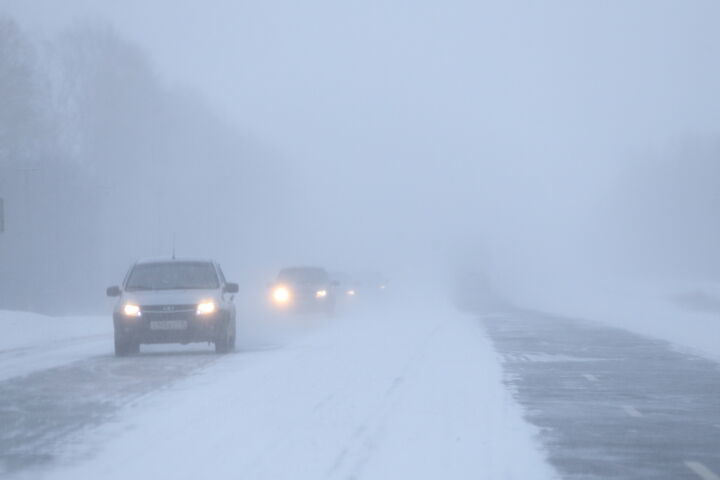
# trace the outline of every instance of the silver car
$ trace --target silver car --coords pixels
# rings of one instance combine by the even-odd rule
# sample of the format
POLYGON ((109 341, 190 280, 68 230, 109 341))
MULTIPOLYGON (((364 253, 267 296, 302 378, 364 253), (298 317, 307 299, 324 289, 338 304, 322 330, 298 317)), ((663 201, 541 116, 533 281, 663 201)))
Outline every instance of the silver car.
POLYGON ((212 260, 182 259, 141 260, 130 268, 121 286, 115 286, 107 288, 107 296, 118 298, 113 313, 115 354, 119 356, 138 353, 141 344, 209 342, 214 343, 216 353, 225 353, 234 348, 236 339, 236 313, 233 300, 239 285, 226 281, 220 266, 212 260))

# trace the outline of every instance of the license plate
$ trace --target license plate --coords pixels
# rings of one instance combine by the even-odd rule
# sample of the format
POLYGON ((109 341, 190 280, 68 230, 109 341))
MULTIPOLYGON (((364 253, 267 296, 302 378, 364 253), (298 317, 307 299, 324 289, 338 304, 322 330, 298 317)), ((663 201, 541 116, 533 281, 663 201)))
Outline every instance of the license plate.
POLYGON ((183 330, 187 328, 187 322, 183 320, 163 320, 161 321, 154 321, 150 322, 150 330, 183 330))

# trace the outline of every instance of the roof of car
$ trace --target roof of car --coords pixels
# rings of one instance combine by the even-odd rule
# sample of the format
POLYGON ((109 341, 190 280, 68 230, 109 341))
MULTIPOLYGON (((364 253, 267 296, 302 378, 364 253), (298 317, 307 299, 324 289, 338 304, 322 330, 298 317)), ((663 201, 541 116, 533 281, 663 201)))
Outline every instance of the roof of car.
POLYGON ((155 258, 146 258, 138 260, 135 264, 147 264, 158 263, 181 262, 204 263, 215 263, 213 260, 204 258, 189 258, 179 257, 175 258, 169 257, 157 257, 155 258))
POLYGON ((280 270, 280 272, 299 271, 321 271, 327 273, 325 269, 321 267, 307 266, 295 266, 291 267, 287 267, 280 270))

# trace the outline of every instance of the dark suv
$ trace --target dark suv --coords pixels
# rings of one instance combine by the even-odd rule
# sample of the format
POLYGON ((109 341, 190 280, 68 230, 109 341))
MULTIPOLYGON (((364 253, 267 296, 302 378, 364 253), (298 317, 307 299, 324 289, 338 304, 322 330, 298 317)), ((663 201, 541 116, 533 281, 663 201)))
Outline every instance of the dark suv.
POLYGON ((121 287, 114 286, 107 289, 107 296, 119 298, 113 312, 114 327, 115 355, 122 356, 139 352, 139 344, 213 342, 217 353, 224 353, 234 348, 236 335, 236 314, 233 299, 238 290, 238 284, 227 282, 219 265, 213 261, 201 260, 168 259, 140 261, 131 267, 121 287))
POLYGON ((280 271, 275 282, 271 286, 271 299, 275 308, 299 313, 321 312, 331 316, 334 312, 335 302, 335 295, 334 288, 338 282, 333 282, 325 269, 316 267, 291 267, 280 271))

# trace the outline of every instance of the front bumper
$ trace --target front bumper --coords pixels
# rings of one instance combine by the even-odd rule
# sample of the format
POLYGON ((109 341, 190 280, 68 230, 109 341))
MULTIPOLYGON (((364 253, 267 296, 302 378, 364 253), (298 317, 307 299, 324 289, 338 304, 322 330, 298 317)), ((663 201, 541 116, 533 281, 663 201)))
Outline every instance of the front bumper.
POLYGON ((222 336, 227 330, 226 316, 221 312, 206 316, 197 316, 193 311, 192 315, 164 315, 160 317, 151 315, 144 315, 140 317, 128 317, 118 313, 114 314, 114 322, 115 334, 132 341, 143 344, 178 343, 211 342, 222 336))
POLYGON ((295 296, 290 302, 283 304, 279 304, 273 301, 273 306, 276 310, 294 313, 315 313, 332 311, 334 304, 334 299, 330 297, 321 298, 317 298, 313 295, 309 296, 295 296))

